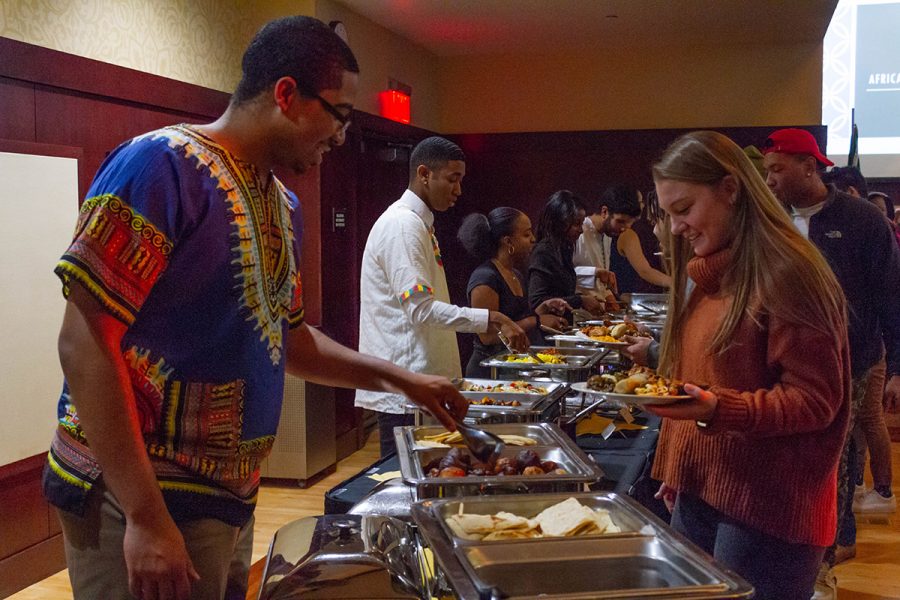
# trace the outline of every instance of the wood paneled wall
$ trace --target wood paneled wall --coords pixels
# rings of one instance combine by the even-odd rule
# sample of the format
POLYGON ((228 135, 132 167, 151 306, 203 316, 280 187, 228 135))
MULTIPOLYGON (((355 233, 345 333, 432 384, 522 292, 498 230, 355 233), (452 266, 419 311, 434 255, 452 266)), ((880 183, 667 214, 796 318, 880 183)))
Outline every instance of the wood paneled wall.
MULTIPOLYGON (((463 195, 454 209, 436 218, 435 227, 441 245, 452 301, 466 304, 465 291, 468 277, 477 265, 455 238, 463 217, 474 211, 485 213, 499 206, 513 206, 525 212, 536 223, 549 196, 557 190, 568 189, 579 195, 590 206, 595 206, 605 188, 615 183, 630 184, 645 192, 653 189, 650 167, 672 141, 689 129, 660 129, 542 133, 476 134, 451 136, 466 152, 467 170, 463 185, 463 195)), ((785 125, 770 127, 722 128, 710 127, 730 137, 742 147, 752 144, 760 146, 770 132, 785 125)), ((461 356, 465 365, 471 350, 473 335, 459 335, 461 356)), ((824 149, 827 130, 823 127, 805 127, 812 131, 824 149)))

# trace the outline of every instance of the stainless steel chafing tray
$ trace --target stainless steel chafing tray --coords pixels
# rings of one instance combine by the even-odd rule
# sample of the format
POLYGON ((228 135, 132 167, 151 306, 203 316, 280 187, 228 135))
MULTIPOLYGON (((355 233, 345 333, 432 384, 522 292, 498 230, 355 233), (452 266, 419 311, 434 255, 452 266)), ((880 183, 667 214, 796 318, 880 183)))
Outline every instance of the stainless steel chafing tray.
MULTIPOLYGON (((465 389, 472 385, 491 387, 502 385, 507 386, 511 384, 511 380, 465 378, 454 380, 462 395, 471 402, 465 419, 466 423, 475 424, 528 422, 550 421, 555 419, 560 415, 561 400, 568 391, 568 385, 560 382, 546 381, 530 381, 528 382, 543 389, 541 393, 479 391, 465 389), (486 397, 498 402, 518 401, 520 406, 511 406, 500 404, 479 404, 486 397)), ((437 420, 420 410, 418 406, 409 404, 406 411, 417 415, 416 423, 424 425, 437 425, 437 420)))
POLYGON ((687 600, 749 598, 754 590, 750 585, 673 531, 629 498, 609 493, 537 494, 520 497, 477 497, 422 501, 413 506, 412 515, 424 540, 433 551, 438 565, 459 598, 506 598, 510 600, 660 598, 687 600), (571 497, 588 506, 608 508, 614 522, 631 531, 622 534, 563 538, 544 538, 483 542, 456 541, 442 520, 464 503, 466 513, 492 514, 502 509, 523 516, 533 516, 545 508, 571 497))
POLYGON ((409 599, 430 597, 431 583, 418 539, 409 525, 388 516, 327 515, 300 519, 280 528, 275 534, 267 556, 258 600, 282 600, 303 598, 354 599, 409 599))
POLYGON ((533 379, 542 375, 548 375, 552 380, 569 382, 586 380, 593 368, 609 354, 604 348, 582 347, 563 347, 533 346, 532 350, 537 353, 551 349, 566 360, 563 364, 514 362, 508 361, 506 357, 513 356, 520 358, 525 358, 529 355, 503 352, 482 361, 479 365, 492 368, 492 379, 498 379, 498 375, 510 376, 515 379, 533 379))
MULTIPOLYGON (((442 457, 449 452, 449 448, 416 448, 416 441, 424 436, 445 431, 443 427, 415 426, 395 428, 395 435, 403 480, 415 487, 418 499, 470 495, 544 492, 583 491, 586 485, 598 481, 603 475, 602 470, 555 425, 548 423, 505 423, 484 425, 484 429, 496 434, 514 434, 537 440, 537 445, 526 447, 534 452, 543 460, 552 460, 568 472, 563 474, 499 476, 429 477, 423 468, 433 459, 442 457)), ((500 457, 514 457, 524 447, 516 446, 507 446, 500 457)))
POLYGON ((548 494, 491 496, 478 497, 473 503, 470 498, 454 498, 422 503, 432 519, 438 522, 444 531, 445 536, 456 546, 466 546, 486 544, 529 542, 529 539, 510 539, 502 541, 474 541, 461 538, 455 535, 446 522, 447 518, 460 512, 491 515, 503 511, 527 518, 532 518, 545 509, 571 497, 577 497, 581 504, 595 510, 602 509, 608 511, 613 522, 621 531, 602 535, 602 537, 630 537, 640 535, 653 535, 656 529, 646 521, 643 513, 635 509, 635 504, 626 497, 609 493, 548 494))

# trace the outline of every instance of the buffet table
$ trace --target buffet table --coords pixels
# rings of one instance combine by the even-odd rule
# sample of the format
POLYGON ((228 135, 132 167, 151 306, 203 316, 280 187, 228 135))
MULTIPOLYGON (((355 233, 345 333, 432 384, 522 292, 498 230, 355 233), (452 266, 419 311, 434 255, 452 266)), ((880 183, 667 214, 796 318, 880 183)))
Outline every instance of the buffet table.
MULTIPOLYGON (((602 490, 608 490, 626 494, 633 492, 633 487, 648 467, 648 461, 656 447, 660 418, 646 413, 642 413, 635 417, 634 425, 647 427, 639 430, 626 430, 604 439, 599 433, 587 433, 577 436, 576 444, 592 457, 604 472, 604 477, 595 488, 602 490)), ((368 495, 385 480, 384 476, 394 474, 399 477, 400 465, 397 455, 392 455, 374 463, 354 476, 340 483, 325 494, 325 514, 343 514, 368 495)), ((580 430, 589 432, 596 429, 590 418, 580 424, 580 430)))

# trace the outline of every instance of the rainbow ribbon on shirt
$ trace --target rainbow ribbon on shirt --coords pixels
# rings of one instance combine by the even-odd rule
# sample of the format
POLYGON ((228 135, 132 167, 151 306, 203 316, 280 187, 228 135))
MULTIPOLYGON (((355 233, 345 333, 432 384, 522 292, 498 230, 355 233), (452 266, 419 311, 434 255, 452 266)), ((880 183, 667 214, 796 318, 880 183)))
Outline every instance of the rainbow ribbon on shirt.
POLYGON ((435 231, 433 227, 429 227, 429 231, 432 243, 434 253, 438 266, 443 267, 442 259, 437 239, 434 232, 435 231))
POLYGON ((433 289, 430 287, 422 285, 416 285, 409 289, 405 291, 400 295, 400 299, 401 303, 405 301, 412 296, 416 294, 422 294, 433 295, 433 289))

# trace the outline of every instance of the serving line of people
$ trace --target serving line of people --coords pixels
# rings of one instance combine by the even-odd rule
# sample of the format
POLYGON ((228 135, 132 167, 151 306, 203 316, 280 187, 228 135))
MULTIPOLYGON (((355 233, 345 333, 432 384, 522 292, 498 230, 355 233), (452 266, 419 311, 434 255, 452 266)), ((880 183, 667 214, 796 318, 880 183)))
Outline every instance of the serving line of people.
MULTIPOLYGON (((587 224, 584 203, 565 190, 550 196, 533 238, 527 216, 511 209, 471 221, 462 236, 485 262, 468 288, 472 308, 451 305, 433 215, 449 209, 460 195, 466 159, 459 147, 444 138, 426 138, 411 154, 409 187, 374 225, 365 248, 361 280, 360 353, 343 347, 305 324, 298 272, 300 237, 290 223, 298 201, 270 171, 279 166, 303 174, 344 139, 358 84, 358 67, 351 49, 322 22, 303 16, 271 21, 254 37, 242 60, 242 79, 225 113, 214 124, 170 126, 127 141, 105 160, 83 203, 73 241, 56 266, 67 301, 59 348, 65 379, 43 490, 60 514, 74 598, 207 599, 245 597, 260 463, 271 449, 278 422, 285 371, 318 383, 359 389, 357 404, 378 410, 384 454, 409 400, 433 414, 451 431, 468 406, 449 379, 462 373, 454 332, 476 332, 482 345, 494 344, 499 331, 515 349, 525 349, 541 324, 563 326, 572 308, 601 312, 609 298, 576 294, 575 247, 587 224), (523 286, 520 273, 529 252, 529 283, 523 286)), ((807 598, 846 503, 834 494, 848 421, 884 339, 889 397, 895 403, 899 386, 896 318, 883 308, 900 290, 900 253, 884 220, 872 207, 861 209, 819 179, 816 152, 796 134, 774 134, 765 150, 771 192, 740 148, 719 133, 697 132, 680 137, 653 168, 656 190, 672 230, 671 307, 658 361, 661 374, 686 381, 690 401, 651 410, 665 418, 654 474, 664 482, 659 494, 673 501, 673 526, 754 584, 761 598, 807 598), (791 217, 772 193, 794 208, 791 217), (802 235, 790 220, 808 227, 802 235)), ((588 219, 595 231, 624 231, 611 200, 588 219)), ((602 260, 592 275, 615 291, 615 280, 602 260)))
MULTIPOLYGON (((662 374, 684 381, 693 400, 650 410, 665 418, 653 475, 663 482, 659 496, 672 502, 673 526, 754 584, 762 598, 808 598, 819 575, 834 563, 835 538, 840 542, 849 505, 846 492, 846 434, 869 371, 871 345, 879 346, 882 329, 889 358, 896 352, 894 315, 861 298, 888 298, 891 290, 900 291, 900 255, 886 220, 864 203, 844 208, 844 221, 809 222, 814 212, 804 208, 846 205, 841 195, 819 182, 815 163, 823 159, 807 132, 775 131, 764 149, 768 186, 745 153, 724 135, 701 131, 679 138, 653 168, 657 193, 671 230, 671 305, 657 366, 662 374), (862 265, 878 264, 878 281, 862 265), (860 327, 868 331, 868 342, 860 340, 860 327)), ((588 219, 581 198, 565 190, 552 194, 539 220, 537 243, 531 252, 527 289, 531 308, 553 302, 600 311, 610 298, 578 293, 575 253, 584 230, 627 229, 628 221, 606 203, 588 219)), ((475 271, 468 289, 471 304, 495 310, 508 305, 519 323, 534 330, 541 316, 528 316, 523 286, 508 257, 525 255, 532 241, 527 218, 512 209, 497 209, 492 218, 477 214, 467 219, 460 236, 469 250, 488 262, 475 271)), ((597 280, 607 272, 605 262, 586 269, 597 280)), ((888 394, 893 398, 896 371, 891 367, 888 394)), ((496 340, 484 335, 475 343, 482 345, 496 340)), ((615 280, 607 274, 601 281, 613 287, 615 280)), ((641 360, 633 348, 626 353, 641 360)))

